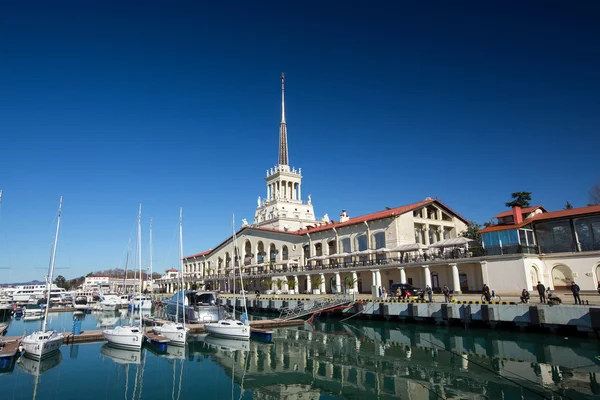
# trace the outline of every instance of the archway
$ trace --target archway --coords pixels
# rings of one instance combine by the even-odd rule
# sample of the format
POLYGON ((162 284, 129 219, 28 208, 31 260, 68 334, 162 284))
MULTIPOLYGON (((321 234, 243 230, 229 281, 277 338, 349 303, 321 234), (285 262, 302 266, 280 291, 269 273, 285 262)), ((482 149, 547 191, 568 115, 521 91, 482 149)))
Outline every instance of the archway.
POLYGON ((539 271, 536 265, 531 265, 530 268, 530 273, 531 285, 532 285, 531 289, 533 290, 537 290, 537 284, 539 280, 541 282, 539 271))
POLYGON ((552 270, 552 278, 555 291, 556 290, 564 290, 569 289, 573 280, 573 274, 570 268, 563 264, 555 266, 552 270))

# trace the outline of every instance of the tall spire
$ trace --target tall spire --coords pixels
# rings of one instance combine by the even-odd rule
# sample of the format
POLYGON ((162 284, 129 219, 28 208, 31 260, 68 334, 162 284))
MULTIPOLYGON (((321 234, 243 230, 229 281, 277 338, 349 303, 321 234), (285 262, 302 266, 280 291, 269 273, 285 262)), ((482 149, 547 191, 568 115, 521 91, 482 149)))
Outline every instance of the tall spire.
POLYGON ((284 89, 285 74, 283 72, 281 76, 282 94, 282 115, 280 125, 279 150, 279 154, 278 165, 288 165, 288 154, 287 135, 287 131, 285 117, 284 89))

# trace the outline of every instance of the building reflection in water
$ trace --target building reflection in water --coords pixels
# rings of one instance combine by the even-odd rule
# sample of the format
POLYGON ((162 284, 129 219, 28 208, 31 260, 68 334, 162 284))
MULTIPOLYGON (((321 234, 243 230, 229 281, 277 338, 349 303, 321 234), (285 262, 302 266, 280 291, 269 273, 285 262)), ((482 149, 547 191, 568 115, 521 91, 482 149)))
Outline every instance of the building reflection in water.
POLYGON ((225 350, 200 340, 189 345, 188 359, 195 360, 210 357, 220 365, 240 385, 244 379, 243 390, 251 391, 254 398, 316 399, 325 394, 352 399, 377 398, 462 398, 473 397, 504 398, 577 397, 598 394, 600 388, 596 378, 600 365, 594 356, 600 353, 600 346, 588 340, 566 342, 563 338, 527 334, 515 336, 506 332, 489 332, 484 336, 476 336, 472 331, 420 326, 369 324, 362 321, 353 325, 336 323, 316 323, 314 329, 280 329, 275 331, 273 343, 249 342, 248 347, 225 350))

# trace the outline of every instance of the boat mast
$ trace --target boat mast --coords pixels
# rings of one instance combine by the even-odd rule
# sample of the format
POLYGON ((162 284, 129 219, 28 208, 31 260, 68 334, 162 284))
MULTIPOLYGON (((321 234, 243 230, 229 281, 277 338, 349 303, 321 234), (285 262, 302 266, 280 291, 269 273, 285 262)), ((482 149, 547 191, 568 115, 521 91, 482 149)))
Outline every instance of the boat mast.
POLYGON ((137 239, 137 259, 140 277, 139 291, 140 297, 139 302, 140 300, 140 329, 143 324, 143 314, 141 306, 142 298, 141 299, 142 289, 142 259, 141 255, 142 250, 141 237, 141 220, 142 204, 140 204, 139 209, 138 216, 137 239))
POLYGON ((150 258, 149 262, 150 276, 149 282, 150 280, 151 290, 153 287, 153 277, 152 279, 153 273, 153 220, 151 217, 150 224, 150 229, 149 248, 150 246, 149 253, 150 258))
POLYGON ((232 233, 233 255, 233 318, 235 321, 236 311, 236 297, 235 284, 236 276, 235 272, 236 266, 236 261, 237 257, 236 252, 236 245, 235 222, 235 217, 233 213, 232 215, 232 233))
MULTIPOLYGON (((183 255, 182 232, 182 207, 180 207, 179 230, 179 264, 181 276, 181 285, 182 289, 184 284, 183 271, 183 255)), ((185 294, 182 290, 182 320, 183 327, 185 327, 185 294)), ((176 314, 176 318, 178 318, 178 308, 176 314)), ((179 302, 177 299, 177 307, 179 306, 179 302)))
POLYGON ((62 208, 62 195, 60 199, 56 230, 55 236, 53 242, 53 247, 50 264, 47 287, 47 296, 43 324, 42 328, 42 332, 46 332, 48 312, 50 303, 51 292, 53 275, 54 270, 58 238, 60 223, 62 208))

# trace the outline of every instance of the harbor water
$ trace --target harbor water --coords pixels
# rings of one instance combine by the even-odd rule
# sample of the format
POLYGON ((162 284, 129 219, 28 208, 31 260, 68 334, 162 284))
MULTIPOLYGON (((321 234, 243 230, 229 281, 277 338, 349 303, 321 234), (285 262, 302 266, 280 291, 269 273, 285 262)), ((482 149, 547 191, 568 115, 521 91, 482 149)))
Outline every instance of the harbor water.
MULTIPOLYGON (((112 399, 116 398, 135 399, 250 399, 254 398, 309 399, 343 398, 348 399, 428 399, 441 398, 538 399, 542 398, 571 399, 600 398, 600 341, 593 338, 571 337, 391 322, 353 321, 342 322, 318 318, 314 323, 295 328, 274 329, 273 341, 235 341, 193 334, 186 348, 170 346, 163 353, 146 344, 142 351, 120 350, 101 343, 66 345, 54 356, 39 362, 21 356, 14 365, 0 371, 2 399, 112 399)), ((119 313, 95 313, 75 316, 81 323, 81 330, 94 330, 128 320, 127 312, 119 313)), ((7 336, 15 336, 37 329, 40 321, 8 320, 7 336)), ((49 325, 54 329, 72 332, 74 313, 52 313, 49 325)))

